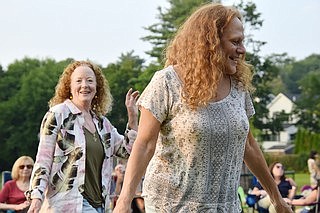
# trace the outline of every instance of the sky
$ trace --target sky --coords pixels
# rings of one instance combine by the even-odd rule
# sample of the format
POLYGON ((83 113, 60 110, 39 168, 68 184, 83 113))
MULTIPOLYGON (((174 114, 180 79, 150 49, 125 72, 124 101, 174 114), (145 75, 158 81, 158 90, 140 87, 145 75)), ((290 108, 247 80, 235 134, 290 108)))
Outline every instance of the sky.
MULTIPOLYGON (((153 47, 147 42, 140 39, 150 33, 143 28, 159 22, 157 15, 159 14, 158 7, 168 8, 168 0, 41 0, 2 0, 0 4, 0 65, 5 69, 10 64, 27 57, 42 59, 51 58, 58 61, 70 58, 81 60, 89 59, 103 66, 117 62, 121 55, 131 51, 148 61, 152 59, 144 53, 153 47)), ((320 0, 253 0, 257 7, 257 11, 261 13, 264 20, 263 26, 258 32, 254 32, 254 39, 267 42, 260 55, 265 56, 275 53, 286 53, 290 56, 300 60, 314 53, 320 54, 320 0)), ((234 4, 235 0, 222 0, 223 4, 228 5, 234 4)))

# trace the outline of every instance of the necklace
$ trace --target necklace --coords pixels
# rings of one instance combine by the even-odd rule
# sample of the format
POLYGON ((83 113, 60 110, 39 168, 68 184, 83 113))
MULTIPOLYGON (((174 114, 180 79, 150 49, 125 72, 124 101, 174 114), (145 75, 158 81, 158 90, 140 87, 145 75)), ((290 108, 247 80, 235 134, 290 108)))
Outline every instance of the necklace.
POLYGON ((97 142, 98 138, 97 137, 96 132, 94 132, 93 135, 94 142, 97 142))
POLYGON ((88 135, 91 135, 94 142, 97 142, 99 138, 98 139, 99 136, 97 132, 98 131, 93 132, 93 133, 90 131, 85 127, 83 127, 84 131, 84 134, 87 135, 86 138, 87 137, 89 136, 88 135))

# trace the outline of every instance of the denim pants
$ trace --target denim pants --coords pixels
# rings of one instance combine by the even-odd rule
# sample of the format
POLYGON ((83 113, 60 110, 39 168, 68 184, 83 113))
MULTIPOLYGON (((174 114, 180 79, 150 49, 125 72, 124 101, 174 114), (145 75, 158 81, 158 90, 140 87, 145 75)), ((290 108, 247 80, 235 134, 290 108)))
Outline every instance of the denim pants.
POLYGON ((92 206, 90 204, 84 197, 83 199, 83 205, 82 212, 85 213, 104 213, 104 209, 101 205, 101 207, 95 208, 92 206))

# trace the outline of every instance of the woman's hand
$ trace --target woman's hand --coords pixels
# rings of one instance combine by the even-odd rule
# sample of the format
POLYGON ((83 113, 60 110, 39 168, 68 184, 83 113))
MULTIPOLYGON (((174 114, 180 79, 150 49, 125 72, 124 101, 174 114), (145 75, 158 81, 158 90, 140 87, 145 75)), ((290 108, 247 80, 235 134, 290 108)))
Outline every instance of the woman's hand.
POLYGON ((41 208, 42 202, 40 199, 32 199, 30 207, 28 211, 28 213, 37 213, 39 212, 41 208))
POLYGON ((264 190, 260 190, 259 192, 260 194, 261 199, 262 198, 268 195, 266 191, 264 190))
POLYGON ((19 211, 24 209, 28 207, 29 205, 30 207, 30 202, 28 201, 24 201, 26 202, 16 205, 14 209, 15 211, 19 211))
POLYGON ((122 185, 122 183, 124 179, 125 169, 123 165, 118 165, 117 167, 116 165, 115 172, 117 178, 117 182, 120 182, 122 185))
POLYGON ((284 199, 280 199, 278 200, 274 203, 273 204, 275 208, 276 212, 287 213, 293 213, 293 211, 290 206, 286 203, 284 199))
POLYGON ((136 104, 137 101, 139 96, 139 91, 134 91, 134 93, 132 88, 130 88, 127 93, 126 96, 125 104, 127 109, 128 115, 128 124, 131 129, 138 130, 138 107, 136 104))
POLYGON ((113 211, 113 213, 131 213, 131 202, 125 203, 118 199, 115 207, 113 211))

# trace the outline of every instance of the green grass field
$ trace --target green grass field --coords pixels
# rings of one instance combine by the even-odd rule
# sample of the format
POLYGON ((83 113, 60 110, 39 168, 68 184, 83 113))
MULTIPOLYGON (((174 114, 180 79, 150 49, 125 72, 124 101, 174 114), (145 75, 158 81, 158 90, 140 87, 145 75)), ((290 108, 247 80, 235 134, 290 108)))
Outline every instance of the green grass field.
POLYGON ((300 194, 301 190, 300 192, 301 187, 303 187, 305 185, 310 185, 310 178, 309 173, 296 173, 294 177, 294 179, 298 187, 297 188, 296 194, 300 194))

